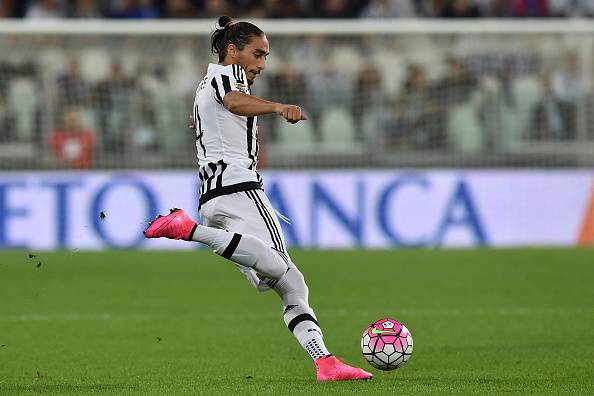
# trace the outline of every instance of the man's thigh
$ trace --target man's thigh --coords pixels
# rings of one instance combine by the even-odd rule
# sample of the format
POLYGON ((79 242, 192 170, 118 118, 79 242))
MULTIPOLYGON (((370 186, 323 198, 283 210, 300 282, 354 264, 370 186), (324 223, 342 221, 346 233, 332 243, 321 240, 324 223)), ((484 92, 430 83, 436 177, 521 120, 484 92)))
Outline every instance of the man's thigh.
POLYGON ((248 234, 258 238, 268 245, 282 252, 286 252, 284 237, 275 212, 265 195, 261 190, 256 190, 252 191, 240 192, 217 197, 213 199, 205 204, 201 210, 202 221, 205 226, 223 229, 232 232, 243 234, 248 234))

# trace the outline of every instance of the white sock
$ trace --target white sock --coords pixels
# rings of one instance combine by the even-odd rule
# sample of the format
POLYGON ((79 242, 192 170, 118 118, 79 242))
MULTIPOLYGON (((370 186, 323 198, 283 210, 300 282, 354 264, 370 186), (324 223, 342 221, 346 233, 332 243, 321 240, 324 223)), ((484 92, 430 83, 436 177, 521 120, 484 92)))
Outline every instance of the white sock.
POLYGON ((212 248, 219 255, 241 265, 252 268, 258 273, 272 279, 280 279, 287 272, 288 265, 283 256, 256 237, 246 234, 233 233, 215 228, 198 225, 195 230, 192 236, 192 240, 206 244, 212 248))
POLYGON ((328 356, 330 353, 326 347, 323 339, 323 335, 314 312, 308 304, 308 288, 300 271, 296 267, 291 267, 283 277, 278 282, 273 289, 282 297, 285 308, 283 316, 286 325, 304 349, 314 361, 320 357, 328 356))
POLYGON ((295 306, 283 315, 286 324, 300 344, 314 361, 319 358, 330 355, 330 353, 326 347, 323 338, 323 334, 313 311, 310 307, 295 306))

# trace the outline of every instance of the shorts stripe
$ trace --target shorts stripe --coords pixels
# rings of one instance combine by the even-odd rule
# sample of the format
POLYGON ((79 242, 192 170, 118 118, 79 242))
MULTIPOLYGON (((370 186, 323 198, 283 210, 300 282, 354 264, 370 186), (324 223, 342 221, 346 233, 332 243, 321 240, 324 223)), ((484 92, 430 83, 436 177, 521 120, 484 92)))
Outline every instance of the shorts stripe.
POLYGON ((258 194, 254 194, 260 205, 267 216, 276 235, 277 235, 279 242, 281 248, 278 250, 284 252, 285 250, 284 246, 282 242, 281 232, 278 229, 274 220, 274 216, 270 214, 266 206, 259 195, 258 194))
POLYGON ((289 262, 288 255, 286 253, 273 248, 281 257, 285 262, 287 265, 288 266, 289 266, 289 262))
POLYGON ((285 252, 286 250, 284 245, 282 241, 282 234, 278 229, 274 220, 274 218, 270 213, 266 207, 262 200, 258 194, 255 194, 256 197, 269 219, 271 223, 271 226, 277 235, 280 246, 279 251, 285 252))
POLYGON ((262 209, 257 200, 254 196, 255 195, 254 191, 246 191, 246 193, 250 199, 254 202, 270 234, 273 243, 276 250, 281 251, 283 246, 279 244, 274 228, 270 225, 270 219, 266 215, 266 214, 262 209))

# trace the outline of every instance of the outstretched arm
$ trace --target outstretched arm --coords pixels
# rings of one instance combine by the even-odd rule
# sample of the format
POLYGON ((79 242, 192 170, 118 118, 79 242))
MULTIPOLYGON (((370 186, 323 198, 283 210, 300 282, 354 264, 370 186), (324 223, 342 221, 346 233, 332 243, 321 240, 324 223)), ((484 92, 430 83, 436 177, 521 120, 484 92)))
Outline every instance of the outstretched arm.
POLYGON ((223 99, 224 106, 233 113, 242 116, 257 116, 267 114, 277 114, 281 116, 291 123, 295 123, 301 120, 307 120, 307 116, 303 112, 299 106, 282 104, 262 99, 236 91, 226 93, 223 99))

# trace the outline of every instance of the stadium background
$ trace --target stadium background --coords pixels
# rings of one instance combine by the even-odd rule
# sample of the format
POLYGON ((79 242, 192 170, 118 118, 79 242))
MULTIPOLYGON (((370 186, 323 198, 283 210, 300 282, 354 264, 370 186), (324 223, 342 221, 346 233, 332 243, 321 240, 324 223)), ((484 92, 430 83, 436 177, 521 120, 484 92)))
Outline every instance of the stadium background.
POLYGON ((254 94, 277 101, 302 105, 312 120, 292 126, 273 116, 260 118, 261 164, 275 206, 293 221, 283 225, 292 245, 317 247, 388 246, 561 245, 594 243, 591 169, 594 164, 594 52, 590 2, 535 1, 368 1, 352 2, 148 1, 72 2, 47 0, 36 2, 1 2, 4 20, 0 26, 0 132, 0 162, 4 171, 0 186, 1 246, 43 249, 122 247, 184 248, 185 244, 146 243, 139 236, 144 220, 169 207, 197 208, 195 191, 189 187, 185 194, 172 192, 174 174, 177 187, 197 184, 194 134, 186 127, 196 83, 213 57, 208 55, 213 19, 166 20, 183 14, 187 17, 211 17, 222 13, 269 18, 261 22, 273 46, 266 71, 255 87, 254 94), (40 236, 27 233, 32 225, 43 231, 40 236), (110 222, 99 222, 97 210, 105 213, 110 222), (520 20, 511 17, 558 17, 520 20), (289 186, 300 179, 299 189, 289 186))
POLYGON ((594 241, 594 115, 594 2, 586 0, 380 0, 342 1, 208 0, 0 1, 0 327, 0 384, 0 394, 265 394, 359 393, 368 391, 414 393, 592 393, 592 248, 594 241), (281 326, 277 296, 255 294, 233 268, 208 251, 172 252, 202 247, 178 241, 145 241, 141 232, 149 218, 177 206, 197 214, 198 186, 194 132, 187 127, 196 85, 210 61, 209 35, 221 13, 256 21, 267 34, 272 47, 267 68, 254 87, 256 96, 303 106, 312 120, 291 126, 272 116, 260 117, 261 169, 272 204, 291 221, 281 223, 295 259, 308 280, 312 300, 332 349, 352 363, 362 363, 357 343, 364 326, 387 314, 405 322, 415 336, 415 356, 402 371, 377 376, 373 383, 318 389, 312 384, 312 366, 281 326), (212 328, 239 322, 253 340, 247 346, 242 337, 232 337, 211 348, 212 328))

